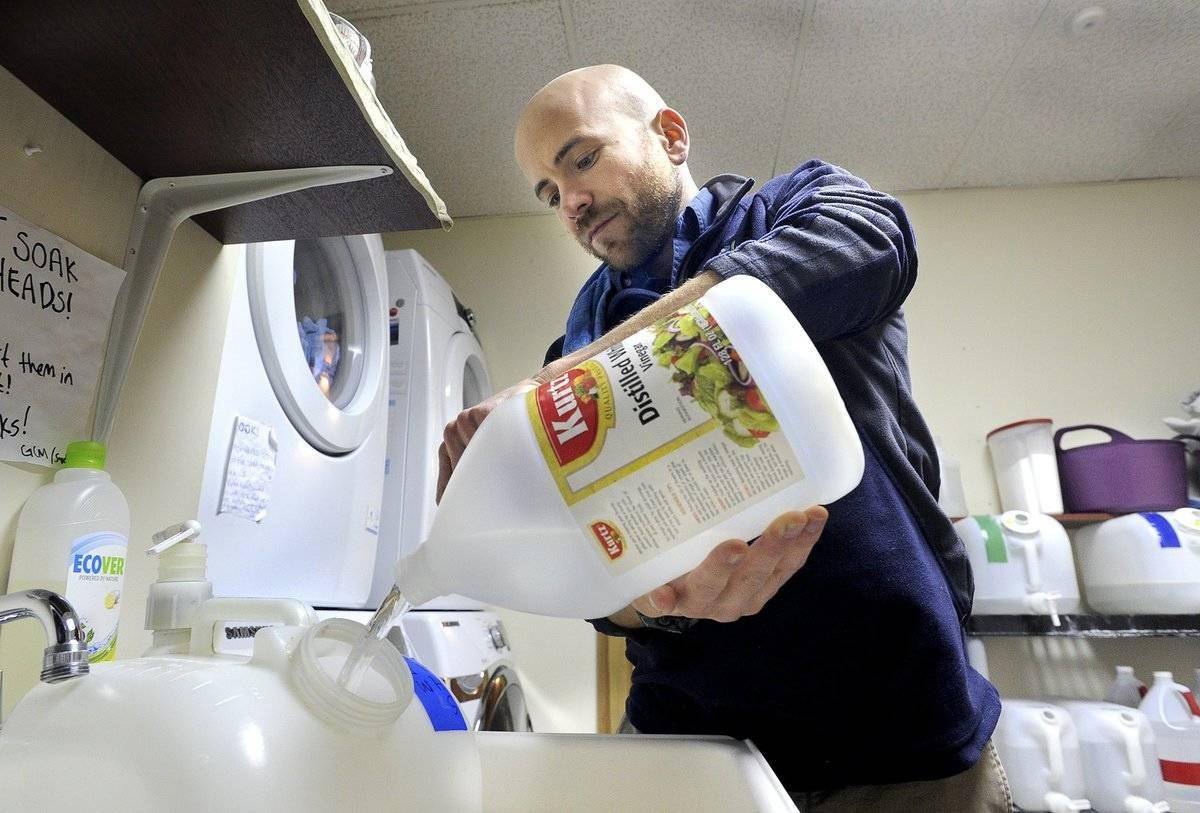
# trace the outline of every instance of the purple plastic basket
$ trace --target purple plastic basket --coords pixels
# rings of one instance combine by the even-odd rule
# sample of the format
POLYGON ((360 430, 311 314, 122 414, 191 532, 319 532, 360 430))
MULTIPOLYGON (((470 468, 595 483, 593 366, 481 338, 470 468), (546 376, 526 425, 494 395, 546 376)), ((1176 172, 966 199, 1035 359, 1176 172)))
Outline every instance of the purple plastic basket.
POLYGON ((1101 425, 1086 424, 1061 428, 1054 435, 1065 512, 1072 513, 1100 512, 1114 513, 1170 510, 1188 505, 1185 446, 1176 440, 1136 440, 1118 431, 1101 425), (1111 442, 1062 449, 1061 440, 1065 434, 1082 429, 1098 430, 1108 435, 1111 442))

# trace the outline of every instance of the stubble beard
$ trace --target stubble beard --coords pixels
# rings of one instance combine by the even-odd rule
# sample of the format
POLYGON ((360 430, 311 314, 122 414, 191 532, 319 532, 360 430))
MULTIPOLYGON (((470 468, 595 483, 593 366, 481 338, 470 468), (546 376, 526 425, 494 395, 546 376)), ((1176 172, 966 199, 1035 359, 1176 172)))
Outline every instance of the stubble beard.
POLYGON ((676 167, 671 166, 669 172, 660 174, 649 160, 639 172, 635 186, 641 193, 631 207, 626 201, 616 201, 597 215, 590 218, 585 227, 589 229, 614 215, 624 215, 629 224, 628 236, 605 251, 601 251, 586 242, 586 233, 581 239, 584 249, 616 271, 627 271, 638 267, 658 254, 673 238, 682 198, 682 180, 676 167))

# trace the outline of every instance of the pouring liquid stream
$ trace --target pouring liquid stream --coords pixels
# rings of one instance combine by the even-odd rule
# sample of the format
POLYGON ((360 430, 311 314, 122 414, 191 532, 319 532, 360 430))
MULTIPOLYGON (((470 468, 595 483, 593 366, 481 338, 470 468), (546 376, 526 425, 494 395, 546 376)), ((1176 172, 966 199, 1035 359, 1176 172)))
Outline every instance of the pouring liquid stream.
POLYGON ((364 638, 351 649, 337 679, 337 685, 353 693, 369 668, 380 647, 388 645, 385 638, 395 619, 412 609, 412 604, 402 595, 397 587, 393 587, 369 622, 364 638))

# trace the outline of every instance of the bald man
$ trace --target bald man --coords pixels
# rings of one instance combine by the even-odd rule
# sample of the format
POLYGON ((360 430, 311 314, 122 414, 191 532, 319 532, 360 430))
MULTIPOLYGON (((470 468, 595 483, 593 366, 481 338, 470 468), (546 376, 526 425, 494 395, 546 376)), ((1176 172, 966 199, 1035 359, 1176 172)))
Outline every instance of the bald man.
POLYGON ((531 379, 460 415, 445 428, 439 493, 478 425, 496 404, 533 384, 544 383, 694 300, 723 278, 749 273, 777 292, 811 337, 836 382, 863 443, 867 467, 859 487, 826 509, 797 507, 772 522, 752 544, 732 539, 717 547, 697 569, 643 597, 610 618, 591 621, 602 633, 624 636, 635 674, 626 710, 631 727, 646 733, 725 734, 755 741, 803 811, 1000 811, 1012 808, 1005 778, 989 740, 1000 712, 997 692, 965 661, 963 624, 970 613, 973 585, 964 550, 936 500, 939 484, 933 441, 910 392, 902 303, 914 285, 918 260, 912 231, 900 203, 840 168, 814 159, 752 191, 753 180, 723 174, 698 188, 688 169, 688 123, 639 76, 619 66, 594 66, 560 76, 535 94, 521 113, 515 139, 516 158, 535 196, 555 213, 572 238, 602 263, 580 292, 542 370, 531 379))

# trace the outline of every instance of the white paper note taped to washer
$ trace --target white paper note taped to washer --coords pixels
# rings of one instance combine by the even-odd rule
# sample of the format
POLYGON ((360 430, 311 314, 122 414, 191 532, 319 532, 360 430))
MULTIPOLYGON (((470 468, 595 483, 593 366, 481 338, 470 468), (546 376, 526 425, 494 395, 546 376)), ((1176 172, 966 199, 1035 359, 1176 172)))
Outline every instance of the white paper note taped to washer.
POLYGON ((275 470, 278 446, 272 427, 238 415, 235 420, 229 454, 227 459, 218 514, 228 513, 260 523, 265 519, 270 496, 270 488, 275 470))

